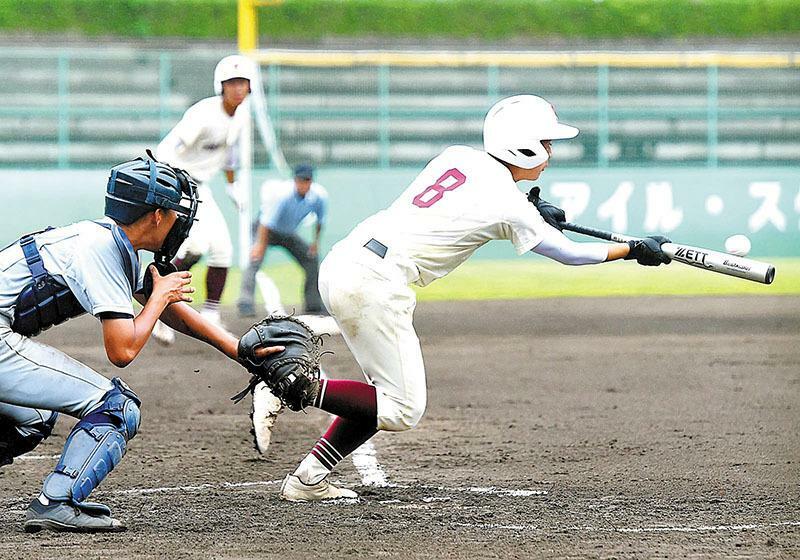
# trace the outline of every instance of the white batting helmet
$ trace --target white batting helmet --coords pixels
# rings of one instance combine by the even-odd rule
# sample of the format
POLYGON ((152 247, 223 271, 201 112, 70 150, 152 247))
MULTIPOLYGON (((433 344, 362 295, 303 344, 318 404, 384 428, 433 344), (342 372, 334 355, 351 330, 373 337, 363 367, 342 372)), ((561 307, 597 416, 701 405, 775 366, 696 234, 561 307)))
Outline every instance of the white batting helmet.
POLYGON ((488 112, 485 118, 483 129, 484 150, 499 159, 524 169, 531 169, 549 160, 549 154, 542 144, 542 140, 550 140, 574 138, 579 132, 578 128, 560 123, 552 105, 542 98, 532 95, 517 95, 500 100, 488 112))
POLYGON ((214 90, 217 95, 222 94, 222 83, 228 80, 236 78, 243 78, 252 82, 254 78, 255 73, 252 61, 246 57, 241 55, 230 55, 219 61, 214 70, 214 90))

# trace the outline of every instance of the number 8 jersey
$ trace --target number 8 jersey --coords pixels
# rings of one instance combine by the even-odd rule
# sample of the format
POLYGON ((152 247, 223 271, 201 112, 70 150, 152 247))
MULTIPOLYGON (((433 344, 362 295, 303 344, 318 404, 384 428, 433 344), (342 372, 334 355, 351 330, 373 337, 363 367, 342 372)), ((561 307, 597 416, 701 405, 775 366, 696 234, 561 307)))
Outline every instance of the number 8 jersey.
POLYGON ((518 188, 507 168, 487 153, 467 146, 450 146, 431 161, 392 205, 361 222, 338 246, 350 248, 365 245, 372 239, 386 247, 385 259, 399 266, 409 282, 422 286, 446 275, 467 259, 480 247, 491 240, 506 239, 512 241, 519 255, 529 251, 540 242, 546 225, 538 211, 518 188))

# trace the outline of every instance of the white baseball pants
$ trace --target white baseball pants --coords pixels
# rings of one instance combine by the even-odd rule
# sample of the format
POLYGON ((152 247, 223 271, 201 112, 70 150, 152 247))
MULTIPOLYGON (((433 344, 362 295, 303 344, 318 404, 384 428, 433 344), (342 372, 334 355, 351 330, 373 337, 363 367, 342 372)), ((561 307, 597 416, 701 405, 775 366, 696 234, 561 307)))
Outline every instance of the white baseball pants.
POLYGON ((413 314, 416 303, 415 294, 398 268, 362 247, 344 247, 340 245, 332 250, 321 264, 319 280, 320 294, 325 305, 340 327, 344 338, 353 355, 361 367, 367 381, 377 389, 378 430, 403 431, 413 428, 419 421, 425 410, 427 397, 424 364, 419 341, 413 327, 413 314))
POLYGON ((188 237, 181 246, 176 257, 183 259, 188 254, 207 256, 207 266, 214 267, 228 268, 232 266, 233 260, 233 249, 228 226, 216 202, 209 186, 201 184, 198 188, 198 197, 200 201, 196 216, 197 220, 192 227, 188 237))

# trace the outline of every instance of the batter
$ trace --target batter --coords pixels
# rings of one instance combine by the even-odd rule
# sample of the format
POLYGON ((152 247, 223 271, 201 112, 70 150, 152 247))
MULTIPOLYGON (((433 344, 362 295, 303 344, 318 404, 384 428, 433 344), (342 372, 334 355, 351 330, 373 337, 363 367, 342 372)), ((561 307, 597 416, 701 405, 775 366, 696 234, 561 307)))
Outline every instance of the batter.
POLYGON ((427 400, 424 361, 412 320, 417 299, 409 284, 424 286, 449 273, 490 240, 510 240, 519 255, 532 251, 569 265, 595 264, 625 258, 650 266, 669 262, 660 245, 669 240, 658 236, 620 244, 571 242, 558 228, 565 218, 562 210, 540 199, 536 188, 527 197, 516 187, 519 180, 537 180, 548 164, 553 140, 574 138, 579 130, 559 122, 551 103, 530 94, 504 98, 489 110, 483 126, 484 150, 453 145, 434 158, 391 206, 360 223, 347 237, 335 245, 321 265, 319 285, 323 301, 339 325, 346 342, 362 369, 366 382, 322 379, 314 406, 338 416, 293 473, 285 476, 280 497, 293 502, 357 497, 353 490, 334 486, 327 480, 331 470, 344 458, 379 431, 404 431, 415 427, 423 416, 427 400))

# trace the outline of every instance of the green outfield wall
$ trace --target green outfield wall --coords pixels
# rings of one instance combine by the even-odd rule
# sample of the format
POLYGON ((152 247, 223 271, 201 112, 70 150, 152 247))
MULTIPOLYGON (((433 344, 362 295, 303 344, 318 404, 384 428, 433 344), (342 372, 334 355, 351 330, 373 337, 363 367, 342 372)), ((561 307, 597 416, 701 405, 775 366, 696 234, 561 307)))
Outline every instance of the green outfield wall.
MULTIPOLYGON (((544 197, 565 208, 571 220, 588 225, 637 234, 663 233, 678 241, 721 250, 726 237, 740 233, 749 236, 753 245, 751 255, 766 257, 800 257, 800 169, 762 167, 712 170, 700 168, 548 169, 540 183, 544 197)), ((101 215, 107 170, 0 170, 0 183, 3 193, 0 209, 0 244, 4 245, 25 232, 101 215)), ((418 169, 319 169, 316 178, 329 190, 331 202, 330 218, 324 233, 323 253, 361 220, 390 203, 415 176, 418 169)), ((491 243, 477 253, 482 258, 511 258, 514 254, 509 243, 491 243)), ((220 176, 216 185, 217 199, 230 224, 236 224, 233 206, 223 193, 220 176)), ((257 201, 260 182, 276 176, 268 171, 255 172, 254 196, 257 201)), ((520 185, 526 190, 532 185, 520 185)), ((270 259, 283 260, 276 255, 270 259)))

